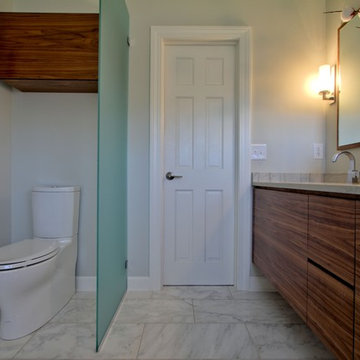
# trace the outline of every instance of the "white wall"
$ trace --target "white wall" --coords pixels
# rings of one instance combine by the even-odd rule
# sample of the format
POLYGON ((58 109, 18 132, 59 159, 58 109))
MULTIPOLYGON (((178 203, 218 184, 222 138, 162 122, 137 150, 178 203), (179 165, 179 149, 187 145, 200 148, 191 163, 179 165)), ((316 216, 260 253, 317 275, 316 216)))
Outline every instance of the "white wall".
MULTIPOLYGON (((331 159, 334 153, 337 152, 337 114, 336 105, 326 106, 326 110, 326 172, 331 173, 347 173, 349 164, 347 158, 339 159, 336 163, 332 163, 331 159)), ((337 14, 330 14, 326 15, 326 30, 327 38, 326 36, 327 52, 327 62, 330 64, 337 64, 337 30, 341 23, 340 14, 336 13, 337 14)), ((346 7, 352 7, 356 9, 360 8, 360 0, 327 0, 326 3, 327 10, 342 10, 346 7)), ((355 155, 359 165, 360 159, 360 148, 349 149, 355 155)))
POLYGON ((97 94, 67 94, 25 93, 14 91, 13 95, 12 132, 12 141, 11 146, 12 158, 11 229, 13 242, 32 236, 31 213, 31 189, 33 185, 49 184, 60 185, 81 185, 81 195, 80 218, 77 276, 94 276, 96 269, 96 226, 97 160, 97 94))
POLYGON ((11 200, 10 202, 11 194, 11 162, 10 139, 11 133, 10 128, 12 99, 11 94, 11 89, 1 82, 0 83, 0 161, 0 246, 4 245, 9 243, 11 238, 10 224, 11 200))
POLYGON ((129 137, 128 178, 129 190, 128 195, 129 275, 134 276, 148 276, 149 258, 149 100, 150 76, 149 72, 150 46, 150 25, 220 25, 251 26, 253 30, 253 96, 252 143, 268 143, 268 161, 253 162, 253 171, 311 172, 323 172, 324 161, 312 160, 312 143, 325 143, 325 128, 323 104, 318 95, 309 95, 305 89, 305 83, 309 76, 316 74, 318 66, 325 60, 325 19, 322 14, 325 8, 325 0, 217 0, 128 0, 130 16, 130 34, 134 41, 134 46, 130 49, 129 98, 129 137))

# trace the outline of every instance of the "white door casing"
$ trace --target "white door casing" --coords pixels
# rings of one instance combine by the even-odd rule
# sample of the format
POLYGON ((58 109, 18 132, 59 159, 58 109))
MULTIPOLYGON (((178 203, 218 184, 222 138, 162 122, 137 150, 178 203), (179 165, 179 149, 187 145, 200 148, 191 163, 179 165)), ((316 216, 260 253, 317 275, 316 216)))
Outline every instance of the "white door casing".
POLYGON ((164 152, 164 164, 165 172, 171 171, 183 177, 164 181, 164 260, 163 285, 233 285, 234 281, 234 132, 235 103, 234 105, 235 44, 214 44, 171 45, 165 46, 165 76, 164 111, 165 115, 164 152))
POLYGON ((234 44, 236 53, 235 100, 235 243, 235 286, 240 289, 249 289, 250 281, 251 249, 251 176, 249 150, 250 146, 250 119, 251 115, 250 82, 251 75, 250 56, 250 27, 164 26, 153 26, 151 30, 151 67, 150 74, 151 78, 150 101, 150 219, 150 232, 149 277, 139 279, 134 287, 145 289, 160 289, 163 283, 163 276, 164 220, 164 176, 165 172, 164 161, 165 148, 164 141, 164 76, 165 46, 172 44, 202 44, 206 43, 210 45, 215 43, 234 44))

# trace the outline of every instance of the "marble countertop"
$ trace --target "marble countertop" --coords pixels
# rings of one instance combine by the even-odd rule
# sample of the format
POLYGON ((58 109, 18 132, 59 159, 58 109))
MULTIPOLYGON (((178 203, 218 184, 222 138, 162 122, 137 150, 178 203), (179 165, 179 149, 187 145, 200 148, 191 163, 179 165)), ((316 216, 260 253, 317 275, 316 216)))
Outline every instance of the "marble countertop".
POLYGON ((347 174, 327 174, 291 173, 252 173, 252 185, 259 187, 277 188, 309 191, 324 192, 347 194, 360 195, 360 184, 353 184, 346 182, 347 178, 347 174))
POLYGON ((314 191, 327 192, 349 194, 360 195, 360 184, 341 183, 321 182, 275 182, 257 181, 253 181, 253 186, 262 187, 278 188, 289 189, 301 190, 314 191))

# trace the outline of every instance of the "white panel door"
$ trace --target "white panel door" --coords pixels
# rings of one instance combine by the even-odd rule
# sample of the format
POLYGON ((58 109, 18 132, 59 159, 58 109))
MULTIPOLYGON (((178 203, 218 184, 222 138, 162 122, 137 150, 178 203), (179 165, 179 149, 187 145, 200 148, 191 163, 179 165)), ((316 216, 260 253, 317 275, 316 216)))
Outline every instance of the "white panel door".
POLYGON ((165 207, 164 216, 164 263, 163 284, 168 285, 225 285, 234 283, 234 182, 235 104, 234 100, 235 74, 235 47, 231 45, 166 45, 165 50, 165 154, 164 165, 165 171, 183 177, 170 180, 164 176, 165 207))

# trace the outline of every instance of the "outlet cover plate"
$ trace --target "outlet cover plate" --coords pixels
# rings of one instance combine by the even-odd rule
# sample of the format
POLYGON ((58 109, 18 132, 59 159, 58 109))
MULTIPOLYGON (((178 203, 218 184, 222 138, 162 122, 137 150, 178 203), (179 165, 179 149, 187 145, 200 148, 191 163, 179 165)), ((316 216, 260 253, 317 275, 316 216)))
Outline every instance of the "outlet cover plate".
POLYGON ((320 160, 324 159, 324 145, 321 143, 314 143, 313 146, 313 159, 320 160))
POLYGON ((251 147, 251 159, 254 160, 266 160, 267 158, 267 145, 265 144, 252 144, 251 147))

